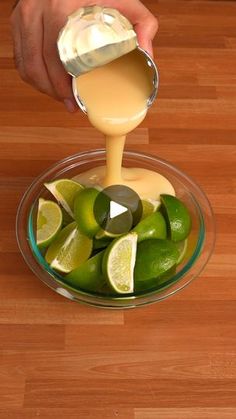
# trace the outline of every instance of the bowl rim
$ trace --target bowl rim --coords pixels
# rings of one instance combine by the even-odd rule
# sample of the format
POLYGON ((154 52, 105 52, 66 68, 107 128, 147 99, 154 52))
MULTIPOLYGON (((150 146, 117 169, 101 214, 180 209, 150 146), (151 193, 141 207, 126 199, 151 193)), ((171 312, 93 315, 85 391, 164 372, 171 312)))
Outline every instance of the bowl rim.
MULTIPOLYGON (((196 246, 193 253, 187 263, 183 268, 167 281, 164 286, 150 290, 147 292, 133 295, 129 294, 120 296, 100 294, 85 291, 81 289, 76 289, 62 281, 63 277, 53 270, 49 266, 37 248, 29 244, 33 231, 28 230, 29 222, 27 225, 27 232, 24 238, 20 232, 20 226, 25 205, 27 199, 38 184, 43 186, 43 178, 52 172, 57 171, 56 176, 60 167, 65 166, 63 171, 67 171, 72 168, 71 163, 78 159, 88 158, 91 162, 93 157, 105 157, 105 148, 99 148, 80 152, 56 162, 37 176, 24 193, 19 205, 16 218, 16 236, 19 249, 26 263, 36 276, 50 287, 60 294, 72 300, 98 307, 107 308, 131 308, 141 306, 163 300, 173 295, 184 288, 200 274, 208 262, 214 249, 215 241, 215 221, 213 211, 208 198, 205 193, 195 181, 171 163, 152 154, 133 151, 124 151, 123 157, 144 159, 151 162, 161 165, 175 173, 183 180, 192 185, 204 201, 210 214, 211 227, 212 231, 210 249, 203 262, 195 275, 179 287, 172 289, 178 282, 186 276, 200 256, 205 244, 207 231, 205 229, 204 217, 201 207, 191 192, 190 194, 198 213, 201 227, 196 246), (34 263, 32 266, 32 260, 25 252, 22 243, 24 239, 28 242, 29 248, 34 258, 34 263), (48 275, 47 281, 44 275, 48 275), (51 283, 55 280, 55 284, 51 283), (124 304, 127 300, 128 304, 124 304)), ((28 210, 28 221, 32 216, 32 207, 35 201, 32 201, 28 210)), ((78 162, 72 166, 78 166, 78 162)))

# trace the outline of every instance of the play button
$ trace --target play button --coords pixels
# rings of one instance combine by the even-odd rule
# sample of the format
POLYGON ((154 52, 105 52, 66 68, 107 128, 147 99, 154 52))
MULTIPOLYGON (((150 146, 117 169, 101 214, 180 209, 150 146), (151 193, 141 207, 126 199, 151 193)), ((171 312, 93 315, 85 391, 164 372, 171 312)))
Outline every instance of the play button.
POLYGON ((110 219, 112 219, 128 211, 127 207, 125 207, 116 202, 112 201, 110 203, 110 219))
POLYGON ((94 216, 101 228, 103 230, 112 235, 117 235, 124 234, 131 230, 140 220, 142 215, 142 203, 137 193, 130 188, 122 185, 115 185, 104 189, 100 192, 95 201, 94 208, 94 216))

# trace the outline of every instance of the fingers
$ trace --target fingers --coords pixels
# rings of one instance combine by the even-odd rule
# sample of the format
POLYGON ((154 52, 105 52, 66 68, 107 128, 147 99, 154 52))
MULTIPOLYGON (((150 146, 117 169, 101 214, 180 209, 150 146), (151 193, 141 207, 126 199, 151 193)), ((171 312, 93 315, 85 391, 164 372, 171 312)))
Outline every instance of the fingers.
POLYGON ((59 100, 63 100, 67 108, 70 112, 74 112, 78 108, 72 96, 71 79, 66 73, 59 60, 56 44, 57 34, 52 29, 52 23, 49 24, 45 30, 43 19, 43 15, 37 7, 38 7, 34 1, 21 1, 16 7, 11 17, 14 48, 15 65, 19 72, 22 79, 26 82, 37 88, 38 90, 59 100))
POLYGON ((57 15, 56 21, 47 22, 45 15, 44 24, 44 39, 43 52, 44 60, 46 64, 48 74, 54 89, 57 95, 64 103, 68 111, 71 112, 77 111, 78 107, 75 101, 72 91, 71 77, 67 74, 61 62, 60 63, 59 55, 57 49, 57 40, 60 29, 64 25, 66 17, 57 15))
POLYGON ((42 53, 43 47, 43 34, 42 17, 40 13, 35 13, 32 2, 21 2, 14 11, 12 19, 13 32, 15 56, 15 60, 16 66, 23 80, 35 87, 40 91, 49 95, 55 98, 58 98, 55 92, 48 76, 42 53))
POLYGON ((116 0, 103 0, 103 4, 107 6, 115 7, 128 18, 133 25, 137 34, 138 40, 140 47, 144 49, 152 55, 153 55, 152 42, 156 34, 158 27, 158 22, 154 15, 138 0, 134 0, 132 2, 125 0, 119 0, 119 2, 116 0))
POLYGON ((153 55, 153 51, 152 42, 155 36, 158 29, 158 23, 156 18, 149 12, 144 17, 142 22, 138 22, 135 26, 135 30, 137 34, 140 47, 147 51, 152 57, 153 55))

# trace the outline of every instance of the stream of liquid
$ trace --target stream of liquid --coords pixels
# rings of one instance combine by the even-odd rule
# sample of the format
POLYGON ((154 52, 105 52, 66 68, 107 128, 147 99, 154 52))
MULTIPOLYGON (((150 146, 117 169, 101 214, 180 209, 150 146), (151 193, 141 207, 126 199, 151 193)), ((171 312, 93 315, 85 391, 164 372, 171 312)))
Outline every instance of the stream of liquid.
POLYGON ((137 49, 101 67, 82 75, 77 78, 77 89, 81 99, 86 106, 88 117, 92 125, 105 135, 106 139, 106 166, 94 168, 77 176, 76 179, 81 183, 87 186, 94 185, 99 185, 103 187, 107 187, 116 184, 128 186, 137 192, 141 198, 147 198, 158 199, 161 193, 175 194, 174 190, 170 182, 164 177, 156 172, 145 169, 137 168, 122 168, 122 162, 123 150, 127 134, 139 125, 145 117, 147 112, 147 102, 153 90, 151 71, 147 64, 145 56, 137 49))

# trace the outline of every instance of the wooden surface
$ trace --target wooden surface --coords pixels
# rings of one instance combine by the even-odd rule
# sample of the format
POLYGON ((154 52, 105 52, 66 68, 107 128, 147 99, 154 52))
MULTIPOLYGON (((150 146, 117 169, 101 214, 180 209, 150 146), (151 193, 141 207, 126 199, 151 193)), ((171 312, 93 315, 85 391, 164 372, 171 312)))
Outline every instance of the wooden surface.
POLYGON ((67 114, 61 105, 35 91, 20 81, 14 69, 8 23, 11 1, 1 0, 0 5, 0 189, 0 418, 23 419, 35 418, 172 419, 234 419, 236 415, 236 264, 235 251, 236 229, 236 1, 151 1, 144 1, 159 18, 160 30, 155 42, 155 54, 159 66, 161 83, 159 97, 144 123, 128 139, 126 148, 150 152, 172 162, 194 178, 206 192, 214 208, 217 225, 217 240, 214 254, 208 266, 197 280, 181 293, 161 303, 131 311, 112 311, 100 310, 73 303, 54 293, 40 282, 27 267, 19 253, 15 238, 15 218, 17 207, 24 191, 36 176, 55 161, 76 152, 102 146, 104 140, 89 125, 85 116, 67 114))

